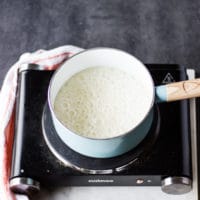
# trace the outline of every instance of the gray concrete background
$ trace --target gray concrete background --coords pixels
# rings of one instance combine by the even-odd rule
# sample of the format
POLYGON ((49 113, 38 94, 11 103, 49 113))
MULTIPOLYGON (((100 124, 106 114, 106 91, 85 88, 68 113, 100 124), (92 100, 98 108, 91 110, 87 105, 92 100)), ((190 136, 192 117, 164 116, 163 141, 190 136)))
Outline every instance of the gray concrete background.
POLYGON ((16 0, 0 0, 0 85, 5 74, 8 69, 18 58, 22 53, 27 51, 31 52, 41 48, 48 49, 67 44, 71 44, 86 48, 101 46, 106 46, 119 48, 128 51, 146 63, 177 63, 200 70, 200 1, 198 0, 138 0, 67 0, 16 0))

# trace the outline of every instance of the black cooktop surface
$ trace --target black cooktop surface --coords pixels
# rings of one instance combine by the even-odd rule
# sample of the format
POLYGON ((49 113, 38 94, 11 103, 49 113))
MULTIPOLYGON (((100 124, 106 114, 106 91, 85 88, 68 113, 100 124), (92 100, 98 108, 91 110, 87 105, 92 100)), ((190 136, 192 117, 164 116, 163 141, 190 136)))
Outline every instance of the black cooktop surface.
MULTIPOLYGON (((48 85, 53 71, 29 70, 19 72, 15 135, 13 153, 13 157, 11 175, 11 179, 18 177, 27 177, 35 180, 39 182, 43 185, 55 185, 59 186, 64 185, 136 185, 135 180, 139 177, 143 177, 146 185, 161 185, 161 180, 166 177, 180 176, 192 178, 191 160, 189 116, 189 108, 187 100, 169 103, 160 103, 156 105, 156 116, 160 119, 155 121, 160 121, 159 125, 154 123, 154 127, 145 139, 137 147, 126 154, 115 158, 107 159, 96 159, 78 155, 70 149, 68 151, 64 148, 60 148, 59 153, 66 157, 69 156, 69 163, 84 169, 93 169, 97 170, 109 169, 113 169, 110 174, 102 172, 98 173, 81 170, 77 170, 77 168, 69 166, 57 157, 48 146, 45 141, 42 130, 42 117, 46 102, 48 85), (93 182, 89 180, 99 178, 112 178, 113 182, 93 182), (131 162, 130 166, 121 170, 114 170, 125 164, 131 162)), ((173 65, 147 64, 156 85, 164 84, 171 81, 176 81, 188 79, 187 78, 185 69, 178 65, 173 65)), ((47 132, 50 126, 46 126, 47 135, 51 135, 51 131, 47 132)), ((58 138, 55 137, 55 141, 51 139, 54 144, 58 138)), ((62 146, 64 144, 58 143, 62 146)))

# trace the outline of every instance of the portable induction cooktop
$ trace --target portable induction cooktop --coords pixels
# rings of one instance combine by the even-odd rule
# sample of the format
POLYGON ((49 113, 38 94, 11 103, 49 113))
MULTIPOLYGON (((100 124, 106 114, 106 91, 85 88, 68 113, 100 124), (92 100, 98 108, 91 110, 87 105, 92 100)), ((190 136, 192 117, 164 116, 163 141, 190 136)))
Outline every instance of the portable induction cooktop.
MULTIPOLYGON (((13 191, 17 193, 31 193, 40 189, 40 186, 160 186, 164 192, 172 194, 182 194, 190 191, 192 187, 192 168, 191 159, 189 105, 187 100, 169 103, 161 103, 155 106, 155 119, 149 132, 142 142, 136 147, 130 151, 122 155, 111 158, 93 158, 82 155, 74 151, 64 144, 57 134, 52 124, 48 108, 46 104, 48 87, 53 71, 43 71, 40 66, 34 65, 28 65, 19 70, 15 132, 11 173, 10 180, 10 186, 13 191)), ((156 85, 187 79, 186 70, 182 67, 178 65, 146 64, 152 75, 156 85)))

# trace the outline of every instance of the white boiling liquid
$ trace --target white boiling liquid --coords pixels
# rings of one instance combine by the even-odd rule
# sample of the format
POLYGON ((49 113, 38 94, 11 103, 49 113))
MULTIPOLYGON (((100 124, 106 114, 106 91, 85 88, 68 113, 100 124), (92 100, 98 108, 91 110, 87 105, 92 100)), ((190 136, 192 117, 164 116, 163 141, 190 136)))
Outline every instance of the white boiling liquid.
POLYGON ((127 132, 134 128, 144 117, 150 105, 149 99, 152 95, 150 89, 144 86, 142 81, 135 77, 119 69, 106 67, 91 67, 79 72, 71 77, 60 89, 55 99, 54 108, 57 118, 70 130, 80 135, 91 138, 108 138, 118 136, 127 132))

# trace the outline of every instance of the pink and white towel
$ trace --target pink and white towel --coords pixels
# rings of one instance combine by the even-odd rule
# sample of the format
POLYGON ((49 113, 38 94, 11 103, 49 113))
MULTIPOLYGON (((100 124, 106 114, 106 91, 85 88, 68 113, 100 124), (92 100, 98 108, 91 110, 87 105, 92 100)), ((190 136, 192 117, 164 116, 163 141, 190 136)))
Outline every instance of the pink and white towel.
POLYGON ((14 118, 15 118, 14 114, 15 102, 17 83, 17 71, 20 66, 25 63, 31 63, 38 64, 44 66, 44 70, 52 70, 57 68, 66 60, 71 56, 83 50, 83 49, 71 45, 62 46, 51 50, 39 50, 33 53, 24 53, 16 63, 11 67, 6 76, 3 83, 0 93, 0 200, 28 200, 28 197, 24 195, 16 195, 12 193, 9 189, 9 181, 11 162, 12 154, 12 150, 14 131, 14 118))

